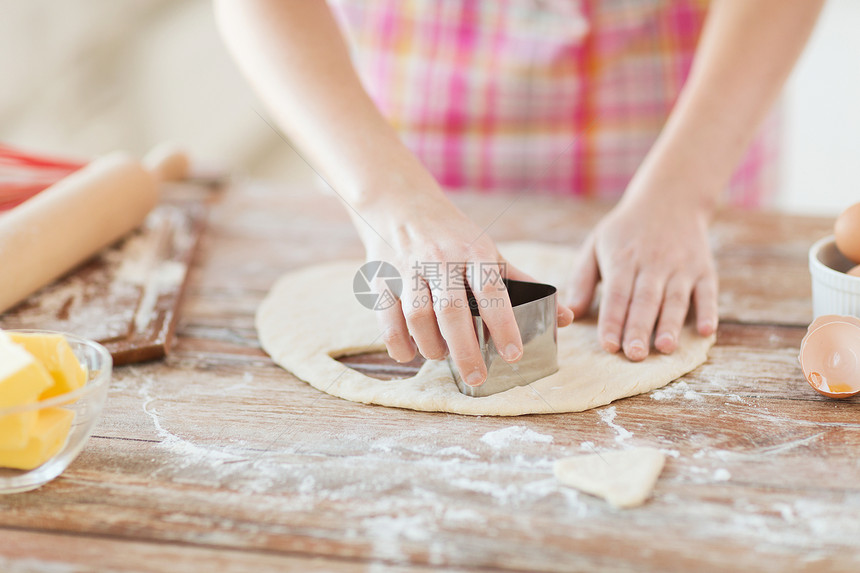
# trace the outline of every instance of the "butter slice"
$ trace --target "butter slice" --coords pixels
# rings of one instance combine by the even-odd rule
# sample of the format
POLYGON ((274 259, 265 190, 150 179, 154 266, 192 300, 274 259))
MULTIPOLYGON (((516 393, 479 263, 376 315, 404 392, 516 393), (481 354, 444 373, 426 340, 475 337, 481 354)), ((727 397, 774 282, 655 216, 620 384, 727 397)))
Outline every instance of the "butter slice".
MULTIPOLYGON (((41 393, 53 385, 53 380, 45 369, 22 347, 12 342, 4 333, 0 331, 0 408, 13 407, 35 402, 41 393)), ((0 416, 0 449, 24 447, 37 420, 36 410, 0 416)))
POLYGON ((53 380, 53 384, 39 395, 39 400, 43 400, 75 390, 86 384, 87 376, 86 370, 77 358, 64 336, 59 334, 19 333, 11 332, 7 335, 14 342, 25 348, 48 372, 53 380))
POLYGON ((23 347, 10 341, 4 333, 0 333, 0 408, 4 408, 26 404, 36 401, 42 392, 54 385, 53 379, 42 365, 23 347))
POLYGON ((0 450, 7 449, 21 448, 27 445, 30 434, 37 420, 37 411, 33 410, 9 415, 0 416, 0 450))
POLYGON ((18 448, 0 449, 0 467, 4 467, 25 470, 31 470, 43 464, 60 451, 65 445, 75 414, 69 410, 61 408, 44 408, 38 412, 36 422, 24 447, 18 448))

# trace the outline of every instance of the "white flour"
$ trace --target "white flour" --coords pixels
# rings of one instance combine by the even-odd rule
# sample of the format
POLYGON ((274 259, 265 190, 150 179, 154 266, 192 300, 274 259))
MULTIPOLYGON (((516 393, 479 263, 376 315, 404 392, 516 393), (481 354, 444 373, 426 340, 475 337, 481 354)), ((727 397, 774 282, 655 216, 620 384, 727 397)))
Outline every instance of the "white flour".
POLYGON ((505 448, 515 442, 549 443, 553 443, 553 436, 538 433, 523 426, 512 426, 502 429, 488 432, 481 437, 480 441, 496 449, 500 449, 505 448))
POLYGON ((469 451, 462 447, 458 446, 451 446, 440 449, 436 453, 436 455, 441 456, 463 457, 471 459, 478 459, 479 456, 469 451))
POLYGON ((678 381, 659 390, 653 391, 650 395, 652 399, 660 401, 671 400, 681 397, 687 400, 700 401, 704 399, 702 395, 691 389, 685 381, 678 381))
MULTIPOLYGON (((138 404, 137 417, 126 429, 121 418, 112 421, 118 432, 161 440, 140 450, 159 479, 205 486, 160 490, 188 507, 216 503, 260 515, 259 522, 236 521, 178 511, 168 519, 189 521, 228 544, 256 534, 289 532, 291 513, 319 512, 327 516, 342 516, 344 528, 319 532, 319 537, 331 536, 346 544, 368 544, 371 561, 401 562, 420 554, 440 565, 468 557, 469 546, 452 543, 454 532, 485 531, 495 526, 494 516, 539 511, 571 532, 585 519, 605 519, 604 505, 557 483, 552 474, 551 461, 579 449, 593 451, 593 442, 555 443, 552 437, 518 425, 454 440, 449 430, 386 429, 323 434, 325 446, 309 447, 318 441, 302 440, 303 423, 285 420, 273 427, 271 443, 237 425, 214 423, 211 432, 179 423, 188 414, 200 415, 191 404, 217 397, 243 403, 244 398, 269 389, 265 375, 248 378, 239 371, 227 376, 190 370, 182 385, 155 377, 146 365, 120 371, 111 390, 138 404), (293 423, 296 429, 274 439, 293 423)), ((852 514, 833 515, 833 504, 799 501, 772 491, 765 498, 728 503, 719 497, 732 488, 732 471, 744 458, 744 453, 713 449, 705 439, 690 434, 681 449, 686 453, 667 478, 661 503, 684 504, 689 493, 674 495, 672 484, 698 484, 715 490, 715 501, 702 503, 695 527, 696 534, 715 538, 745 536, 753 543, 810 547, 811 539, 843 539, 860 535, 860 525, 852 514)), ((619 424, 615 406, 597 412, 610 431, 600 425, 589 436, 611 436, 627 445, 633 435, 619 424)), ((822 439, 814 434, 803 439, 822 439)), ((664 450, 674 457, 676 450, 664 450)))
POLYGON ((622 444, 626 440, 632 437, 632 433, 614 422, 617 415, 616 406, 612 406, 598 411, 600 419, 616 432, 617 434, 615 438, 616 443, 622 444))
POLYGON ((727 469, 723 468, 719 468, 714 471, 713 478, 714 481, 722 482, 723 481, 729 481, 731 478, 731 473, 727 469))

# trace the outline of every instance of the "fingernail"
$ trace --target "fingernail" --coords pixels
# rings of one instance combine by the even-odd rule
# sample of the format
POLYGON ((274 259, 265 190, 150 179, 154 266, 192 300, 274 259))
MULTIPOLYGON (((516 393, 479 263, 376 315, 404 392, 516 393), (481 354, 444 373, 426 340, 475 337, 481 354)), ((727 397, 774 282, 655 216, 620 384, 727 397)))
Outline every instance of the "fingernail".
POLYGON ((520 358, 522 354, 522 350, 514 343, 509 343, 505 348, 503 353, 503 357, 506 361, 510 362, 515 361, 520 358))
POLYGON ((603 338, 605 345, 617 350, 620 346, 620 340, 616 335, 612 334, 606 334, 603 338))
POLYGON ((638 339, 634 339, 634 340, 630 342, 627 349, 629 354, 636 358, 644 357, 647 353, 647 351, 642 341, 638 339))
POLYGON ((667 347, 671 348, 675 342, 675 338, 673 334, 667 332, 659 334, 655 340, 655 345, 658 349, 667 348, 667 347))
POLYGON ((481 385, 484 381, 484 375, 480 370, 476 370, 467 376, 465 380, 467 385, 474 387, 481 385))
POLYGON ((711 320, 705 320, 699 323, 699 332, 713 333, 715 329, 715 323, 711 320))

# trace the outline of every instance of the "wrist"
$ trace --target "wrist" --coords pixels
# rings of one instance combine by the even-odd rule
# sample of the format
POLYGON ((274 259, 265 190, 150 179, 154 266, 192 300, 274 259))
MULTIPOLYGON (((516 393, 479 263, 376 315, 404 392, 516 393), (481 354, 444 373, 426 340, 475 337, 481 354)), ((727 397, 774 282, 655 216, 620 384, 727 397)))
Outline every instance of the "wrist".
POLYGON ((716 168, 715 163, 708 160, 706 153, 671 148, 658 142, 637 171, 628 186, 623 200, 636 203, 643 201, 650 203, 657 201, 687 214, 701 215, 709 220, 718 208, 723 191, 731 176, 731 171, 716 168))

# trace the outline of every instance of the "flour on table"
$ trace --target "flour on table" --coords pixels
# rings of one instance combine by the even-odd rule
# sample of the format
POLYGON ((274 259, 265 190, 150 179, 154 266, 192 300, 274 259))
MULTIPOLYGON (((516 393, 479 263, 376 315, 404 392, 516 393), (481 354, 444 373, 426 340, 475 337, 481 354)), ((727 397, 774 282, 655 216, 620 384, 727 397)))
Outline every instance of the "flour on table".
POLYGON ((727 469, 723 468, 719 468, 714 471, 713 478, 714 481, 729 481, 731 478, 731 473, 727 469))
POLYGON ((553 443, 553 436, 538 433, 523 426, 513 426, 488 432, 481 437, 480 441, 496 449, 502 449, 514 442, 553 443))
POLYGON ((450 446, 441 449, 436 452, 436 456, 445 456, 462 457, 472 459, 478 459, 479 456, 469 451, 462 447, 458 446, 450 446))
POLYGON ((641 505, 649 496, 665 463, 665 455, 655 448, 635 448, 635 449, 576 456, 562 459, 556 462, 554 471, 557 478, 562 484, 575 488, 589 494, 601 497, 615 507, 626 508, 641 505))
POLYGON ((687 400, 700 401, 704 399, 702 395, 691 389, 687 383, 683 381, 679 381, 662 389, 652 392, 650 395, 652 399, 660 401, 670 400, 681 397, 687 400))
MULTIPOLYGON (((620 354, 608 354, 599 346, 594 319, 580 320, 558 331, 558 372, 530 384, 485 397, 471 397, 460 394, 446 361, 426 361, 415 376, 398 380, 380 380, 363 374, 337 361, 337 357, 383 350, 382 334, 373 311, 366 309, 355 300, 352 288, 354 274, 364 261, 353 260, 323 264, 288 273, 277 282, 256 312, 256 324, 262 347, 280 365, 319 390, 355 402, 426 411, 435 411, 474 415, 512 416, 539 413, 577 412, 605 405, 615 400, 647 392, 663 386, 692 370, 704 362, 716 337, 699 337, 689 325, 681 332, 679 349, 671 355, 653 354, 639 364, 630 362, 620 354)), ((560 287, 560 296, 572 273, 576 253, 568 247, 538 243, 499 244, 500 252, 514 265, 542 281, 560 287)))
POLYGON ((631 432, 614 422, 617 415, 617 411, 614 405, 599 412, 600 419, 616 432, 615 441, 620 444, 634 435, 631 432))

